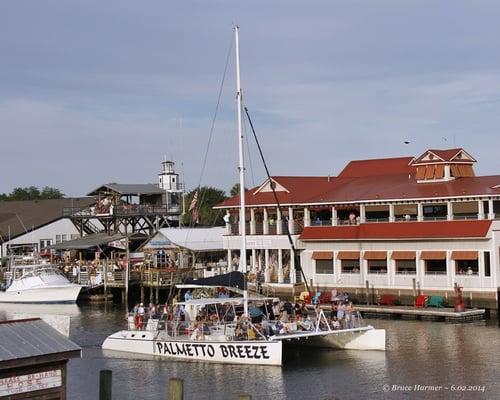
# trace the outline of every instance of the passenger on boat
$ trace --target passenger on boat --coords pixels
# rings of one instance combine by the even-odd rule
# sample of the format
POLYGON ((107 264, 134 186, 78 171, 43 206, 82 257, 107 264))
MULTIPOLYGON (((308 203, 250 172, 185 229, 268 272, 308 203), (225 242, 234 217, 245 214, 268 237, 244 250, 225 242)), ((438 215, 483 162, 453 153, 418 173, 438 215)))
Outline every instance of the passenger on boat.
POLYGON ((135 325, 137 330, 142 330, 144 327, 144 321, 145 311, 143 303, 140 303, 137 309, 137 311, 134 317, 134 319, 135 325))
POLYGON ((192 300, 193 297, 190 289, 188 289, 186 293, 184 295, 184 299, 187 303, 187 301, 192 300))
POLYGON ((338 307, 337 313, 337 317, 338 321, 342 324, 343 321, 345 317, 345 311, 346 307, 344 303, 341 303, 338 307))
POLYGON ((339 330, 341 327, 339 322, 337 318, 338 317, 334 317, 332 323, 332 328, 335 330, 339 330))

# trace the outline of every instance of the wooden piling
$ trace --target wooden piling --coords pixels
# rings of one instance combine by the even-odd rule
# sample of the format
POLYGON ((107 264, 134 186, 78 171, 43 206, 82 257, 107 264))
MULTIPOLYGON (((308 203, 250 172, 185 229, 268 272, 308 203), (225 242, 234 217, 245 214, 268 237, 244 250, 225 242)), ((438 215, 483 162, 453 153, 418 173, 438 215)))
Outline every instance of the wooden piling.
POLYGON ((112 400, 112 371, 110 370, 102 370, 100 371, 99 394, 99 400, 112 400))
POLYGON ((366 288, 365 292, 366 298, 366 305, 369 305, 370 304, 369 299, 369 282, 367 279, 365 282, 366 288))
POLYGON ((183 380, 178 378, 170 378, 169 383, 168 396, 168 400, 183 400, 183 380))

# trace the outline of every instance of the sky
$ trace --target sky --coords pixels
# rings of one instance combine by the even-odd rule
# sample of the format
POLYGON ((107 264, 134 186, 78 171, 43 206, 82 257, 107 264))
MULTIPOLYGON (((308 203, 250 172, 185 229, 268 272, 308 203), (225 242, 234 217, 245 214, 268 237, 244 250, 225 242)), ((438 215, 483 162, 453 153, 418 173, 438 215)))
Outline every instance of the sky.
MULTIPOLYGON (((21 186, 56 187, 69 196, 82 196, 104 183, 156 183, 163 159, 173 160, 189 191, 199 185, 212 186, 228 191, 238 180, 238 152, 236 114, 233 25, 240 26, 241 74, 244 103, 248 107, 272 175, 336 176, 349 160, 421 155, 426 149, 462 147, 478 160, 475 170, 478 175, 500 175, 498 160, 500 140, 500 2, 481 0, 400 0, 258 1, 210 0, 201 1, 64 0, 4 0, 0 4, 0 194, 21 186), (220 106, 210 135, 221 86, 220 106)), ((251 137, 247 134, 246 187, 262 184, 266 175, 251 137)))

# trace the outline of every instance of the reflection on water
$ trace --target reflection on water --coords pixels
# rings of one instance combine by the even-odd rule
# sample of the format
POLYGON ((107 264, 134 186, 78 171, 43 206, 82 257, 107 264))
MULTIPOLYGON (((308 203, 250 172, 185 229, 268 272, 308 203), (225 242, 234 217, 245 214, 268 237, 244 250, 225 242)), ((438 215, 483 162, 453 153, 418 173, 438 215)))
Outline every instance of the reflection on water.
MULTIPOLYGON (((85 399, 98 398, 99 369, 113 370, 113 399, 153 399, 166 398, 168 379, 175 376, 185 380, 185 399, 235 399, 238 394, 249 393, 256 399, 360 399, 430 399, 435 398, 468 399, 499 398, 500 386, 497 381, 500 356, 500 329, 494 324, 469 324, 457 325, 438 322, 378 320, 370 321, 374 326, 387 329, 387 352, 367 351, 340 351, 309 348, 286 348, 283 367, 266 367, 158 360, 154 357, 100 350, 100 346, 107 335, 125 327, 125 309, 119 306, 81 305, 69 313, 71 317, 71 339, 83 347, 83 358, 71 360, 68 367, 68 399, 85 399), (417 385, 484 385, 486 392, 453 392, 444 389, 438 392, 394 391, 384 392, 384 385, 412 386, 417 385)), ((42 312, 56 311, 63 312, 66 305, 42 306, 42 312)))

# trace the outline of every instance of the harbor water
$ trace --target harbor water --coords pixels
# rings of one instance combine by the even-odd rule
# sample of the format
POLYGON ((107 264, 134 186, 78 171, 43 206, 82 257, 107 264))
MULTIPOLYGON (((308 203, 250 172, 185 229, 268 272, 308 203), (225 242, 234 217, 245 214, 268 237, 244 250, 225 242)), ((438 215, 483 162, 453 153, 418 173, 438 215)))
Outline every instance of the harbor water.
MULTIPOLYGON (((500 396, 499 370, 500 364, 500 329, 496 322, 465 324, 448 324, 440 322, 385 320, 380 319, 367 321, 373 325, 387 330, 387 351, 351 351, 295 348, 285 352, 284 365, 280 367, 262 367, 158 360, 148 356, 102 351, 100 346, 107 335, 126 327, 125 310, 121 305, 101 304, 97 305, 62 305, 30 306, 8 306, 19 312, 70 315, 70 338, 83 348, 82 359, 71 359, 68 365, 68 399, 98 399, 99 370, 107 369, 113 370, 113 399, 166 399, 169 378, 175 377, 184 379, 185 399, 235 399, 242 394, 251 394, 253 399, 406 399, 494 399, 500 396)), ((6 318, 5 307, 1 307, 0 318, 6 318)))

